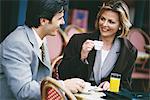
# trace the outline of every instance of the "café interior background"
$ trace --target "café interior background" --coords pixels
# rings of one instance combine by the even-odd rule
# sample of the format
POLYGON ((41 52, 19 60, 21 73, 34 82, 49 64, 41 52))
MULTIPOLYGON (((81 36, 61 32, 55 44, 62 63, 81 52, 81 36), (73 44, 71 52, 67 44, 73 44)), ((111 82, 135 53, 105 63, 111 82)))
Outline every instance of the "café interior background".
MULTIPOLYGON (((70 24, 74 24, 76 21, 77 23, 76 18, 83 20, 83 22, 81 26, 79 27, 83 27, 86 31, 93 31, 94 29, 94 25, 96 17, 97 11, 98 13, 99 8, 102 4, 102 0, 69 0, 68 12, 65 12, 65 17, 66 23, 63 27, 62 25, 62 29, 64 29, 70 24), (74 17, 75 16, 77 17, 74 17)), ((0 0, 0 24, 0 42, 2 42, 9 33, 19 25, 23 25, 25 20, 25 14, 27 6, 28 0, 0 0)), ((149 27, 150 26, 149 21, 150 23, 149 16, 149 4, 150 4, 149 0, 126 0, 124 1, 128 4, 130 12, 130 16, 133 27, 136 27, 141 29, 149 36, 150 36, 149 27)), ((135 80, 137 87, 135 85, 134 90, 146 91, 142 88, 148 88, 147 92, 148 90, 149 92, 150 88, 148 81, 143 79, 141 81, 141 79, 139 80, 135 80), (142 84, 147 87, 144 87, 138 86, 142 84), (142 81, 143 83, 140 82, 142 81)), ((149 65, 150 64, 146 65, 149 66, 149 65)))

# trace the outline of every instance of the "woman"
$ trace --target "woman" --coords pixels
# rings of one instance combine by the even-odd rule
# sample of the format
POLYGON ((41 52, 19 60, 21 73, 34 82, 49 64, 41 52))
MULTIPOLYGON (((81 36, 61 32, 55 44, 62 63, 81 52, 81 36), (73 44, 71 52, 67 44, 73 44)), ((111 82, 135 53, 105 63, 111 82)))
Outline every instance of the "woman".
POLYGON ((133 65, 136 59, 137 55, 137 51, 130 42, 126 39, 129 29, 131 25, 129 17, 129 13, 127 5, 123 1, 119 0, 110 0, 108 1, 103 3, 103 5, 97 15, 97 18, 95 26, 96 26, 96 32, 77 35, 77 34, 72 37, 65 49, 64 53, 64 57, 60 65, 59 66, 59 74, 61 79, 65 79, 74 77, 78 77, 90 82, 94 85, 97 85, 104 90, 109 90, 109 84, 110 74, 113 73, 117 73, 121 74, 121 87, 128 89, 131 89, 131 82, 130 84, 131 74, 133 69, 133 65), (94 40, 99 40, 103 42, 103 45, 101 50, 96 50, 92 47, 94 47, 94 40))

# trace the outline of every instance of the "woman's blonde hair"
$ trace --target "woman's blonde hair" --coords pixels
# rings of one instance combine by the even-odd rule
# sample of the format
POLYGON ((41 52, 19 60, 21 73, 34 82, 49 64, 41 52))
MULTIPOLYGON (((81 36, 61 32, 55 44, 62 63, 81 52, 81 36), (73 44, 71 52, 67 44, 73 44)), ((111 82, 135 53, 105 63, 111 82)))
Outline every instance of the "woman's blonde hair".
POLYGON ((119 35, 120 37, 124 37, 127 36, 129 29, 132 25, 130 21, 129 11, 128 7, 124 1, 120 0, 107 0, 107 2, 104 2, 102 6, 97 15, 97 17, 95 25, 96 29, 99 30, 99 20, 102 14, 105 10, 110 10, 118 13, 119 14, 119 18, 121 26, 120 25, 121 29, 120 31, 118 28, 119 35))

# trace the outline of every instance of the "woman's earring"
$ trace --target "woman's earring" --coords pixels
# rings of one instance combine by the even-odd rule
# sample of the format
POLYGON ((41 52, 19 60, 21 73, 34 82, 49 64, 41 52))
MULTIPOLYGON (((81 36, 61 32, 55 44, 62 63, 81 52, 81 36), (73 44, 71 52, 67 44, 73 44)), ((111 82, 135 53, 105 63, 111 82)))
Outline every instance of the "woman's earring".
POLYGON ((119 30, 121 30, 121 27, 119 27, 119 30))

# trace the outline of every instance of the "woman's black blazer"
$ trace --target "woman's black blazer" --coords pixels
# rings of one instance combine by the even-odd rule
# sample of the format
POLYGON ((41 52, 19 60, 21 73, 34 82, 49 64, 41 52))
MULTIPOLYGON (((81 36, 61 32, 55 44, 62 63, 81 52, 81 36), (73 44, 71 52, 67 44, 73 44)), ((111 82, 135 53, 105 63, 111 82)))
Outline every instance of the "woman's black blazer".
MULTIPOLYGON (((87 39, 94 40, 98 40, 100 34, 97 32, 93 33, 89 33, 77 34, 73 35, 69 42, 64 51, 64 56, 58 68, 59 75, 60 79, 76 78, 81 78, 85 80, 86 81, 90 81, 88 80, 93 70, 94 61, 95 61, 96 50, 93 49, 89 54, 87 59, 89 64, 87 64, 81 61, 80 58, 80 53, 82 46, 83 42, 87 40, 87 39)), ((119 55, 117 60, 115 64, 113 65, 114 67, 112 71, 112 72, 116 72, 121 74, 122 75, 121 82, 121 86, 128 89, 131 89, 131 76, 133 68, 133 66, 137 56, 137 51, 135 47, 125 38, 119 38, 121 45, 120 52, 117 52, 115 53, 119 55)), ((110 73, 107 77, 102 79, 102 81, 109 81, 110 77, 110 73)), ((108 63, 110 62, 112 61, 108 61, 108 63)))

